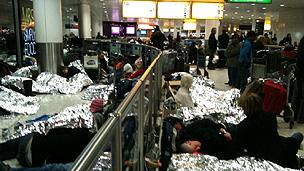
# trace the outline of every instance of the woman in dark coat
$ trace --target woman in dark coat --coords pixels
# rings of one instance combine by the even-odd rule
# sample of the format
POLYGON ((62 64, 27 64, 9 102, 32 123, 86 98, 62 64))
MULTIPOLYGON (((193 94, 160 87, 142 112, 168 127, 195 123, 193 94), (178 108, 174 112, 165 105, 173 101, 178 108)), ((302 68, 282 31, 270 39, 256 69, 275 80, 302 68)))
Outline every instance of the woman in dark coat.
POLYGON ((245 113, 247 117, 237 125, 237 129, 236 134, 234 140, 240 147, 245 149, 251 157, 252 156, 268 160, 278 164, 284 167, 294 168, 298 167, 297 159, 296 155, 301 143, 303 139, 303 135, 300 133, 296 133, 289 137, 283 137, 278 134, 277 127, 277 122, 275 114, 268 113, 264 112, 262 108, 263 104, 262 96, 263 98, 262 82, 256 81, 247 86, 247 87, 242 95, 239 100, 239 106, 243 108, 245 113))

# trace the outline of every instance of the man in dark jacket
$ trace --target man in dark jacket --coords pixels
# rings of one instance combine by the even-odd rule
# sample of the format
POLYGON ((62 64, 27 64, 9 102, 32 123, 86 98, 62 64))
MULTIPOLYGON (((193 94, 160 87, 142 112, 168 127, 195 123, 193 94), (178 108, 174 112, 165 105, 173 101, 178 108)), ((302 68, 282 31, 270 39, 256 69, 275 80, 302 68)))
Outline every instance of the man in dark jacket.
POLYGON ((220 68, 225 67, 226 63, 225 49, 226 49, 229 43, 229 36, 226 31, 227 30, 223 30, 222 35, 221 34, 218 38, 219 42, 219 49, 220 49, 218 53, 219 57, 218 66, 220 68))
POLYGON ((216 32, 216 28, 212 28, 211 33, 209 37, 208 44, 209 54, 209 58, 208 69, 214 69, 215 67, 213 63, 212 62, 217 49, 217 40, 215 36, 216 32))
POLYGON ((164 42, 166 39, 165 35, 161 32, 159 26, 155 26, 155 28, 154 32, 151 37, 151 41, 153 44, 153 46, 161 50, 165 49, 164 48, 164 42))

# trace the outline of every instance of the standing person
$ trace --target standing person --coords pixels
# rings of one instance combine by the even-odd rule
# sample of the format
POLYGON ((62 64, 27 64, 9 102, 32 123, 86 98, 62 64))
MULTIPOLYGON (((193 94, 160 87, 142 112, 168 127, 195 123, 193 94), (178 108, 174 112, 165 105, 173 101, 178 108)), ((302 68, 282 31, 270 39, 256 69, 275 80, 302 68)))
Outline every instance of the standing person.
POLYGON ((277 45, 277 37, 275 33, 272 39, 272 43, 275 45, 277 45))
POLYGON ((298 48, 298 54, 296 66, 296 70, 295 77, 296 77, 295 88, 293 92, 292 103, 292 108, 294 112, 294 117, 296 122, 297 121, 299 123, 304 123, 304 37, 303 37, 300 42, 298 48))
POLYGON ((169 48, 172 48, 173 47, 172 43, 173 45, 173 35, 172 37, 171 33, 169 33, 168 38, 167 36, 169 43, 169 48))
POLYGON ((98 32, 96 38, 97 39, 102 39, 102 37, 100 33, 101 32, 98 32))
POLYGON ((226 49, 229 43, 229 35, 228 35, 226 30, 223 30, 222 35, 221 34, 218 38, 219 44, 219 49, 222 50, 218 52, 219 58, 218 67, 221 68, 225 67, 226 63, 226 59, 225 52, 223 49, 226 49))
POLYGON ((243 92, 247 84, 247 80, 249 76, 250 72, 249 71, 251 65, 252 57, 252 45, 254 41, 256 38, 256 33, 253 31, 251 31, 247 33, 247 37, 242 45, 241 49, 240 50, 239 64, 238 79, 237 88, 239 88, 241 92, 243 92))
POLYGON ((188 59, 188 63, 191 64, 196 64, 197 58, 197 52, 196 43, 193 41, 190 46, 188 50, 188 56, 189 54, 188 59))
POLYGON ((228 83, 232 88, 236 87, 236 83, 238 70, 238 61, 240 54, 240 50, 241 46, 239 41, 240 39, 238 34, 234 34, 231 39, 232 39, 231 43, 228 46, 225 52, 225 56, 227 57, 228 77, 229 79, 228 83))
POLYGON ((164 42, 166 39, 165 35, 161 32, 159 27, 160 26, 156 25, 154 31, 154 32, 151 37, 151 41, 153 44, 153 46, 161 50, 165 49, 164 48, 164 42))
POLYGON ((204 77, 205 75, 208 79, 209 75, 206 69, 206 60, 205 49, 203 45, 201 40, 198 41, 197 52, 197 73, 200 73, 199 69, 201 69, 201 67, 204 71, 204 77))
POLYGON ((212 28, 210 36, 209 35, 208 46, 209 58, 208 69, 215 69, 215 67, 213 63, 212 62, 217 49, 217 40, 215 36, 216 32, 216 28, 212 28))

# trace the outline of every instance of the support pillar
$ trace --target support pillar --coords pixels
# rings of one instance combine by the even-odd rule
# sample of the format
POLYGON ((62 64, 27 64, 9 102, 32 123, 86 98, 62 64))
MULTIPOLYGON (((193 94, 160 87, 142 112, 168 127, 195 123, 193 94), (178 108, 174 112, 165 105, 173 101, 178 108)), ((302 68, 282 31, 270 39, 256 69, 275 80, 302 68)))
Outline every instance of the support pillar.
POLYGON ((62 42, 63 44, 62 23, 62 15, 61 0, 34 0, 33 3, 35 23, 36 38, 36 42, 38 45, 38 60, 41 71, 45 71, 54 73, 58 73, 58 66, 62 63, 63 49, 62 42))
POLYGON ((87 38, 91 38, 91 11, 90 7, 89 0, 80 0, 79 9, 79 27, 80 25, 79 32, 80 38, 86 39, 87 38))
POLYGON ((92 37, 96 37, 96 36, 99 31, 101 35, 103 35, 102 30, 102 19, 101 17, 103 16, 97 16, 94 14, 92 14, 92 19, 91 17, 92 21, 92 37))

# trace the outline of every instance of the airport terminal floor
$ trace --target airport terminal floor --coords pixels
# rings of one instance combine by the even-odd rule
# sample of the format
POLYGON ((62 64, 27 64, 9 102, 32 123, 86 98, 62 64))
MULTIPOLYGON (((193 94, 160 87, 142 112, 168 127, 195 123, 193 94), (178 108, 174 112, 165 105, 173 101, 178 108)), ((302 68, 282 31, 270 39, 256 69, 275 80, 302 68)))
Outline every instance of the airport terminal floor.
POLYGON ((0 0, 0 171, 182 171, 254 171, 287 171, 304 170, 304 27, 303 18, 304 0, 88 0, 0 0))

